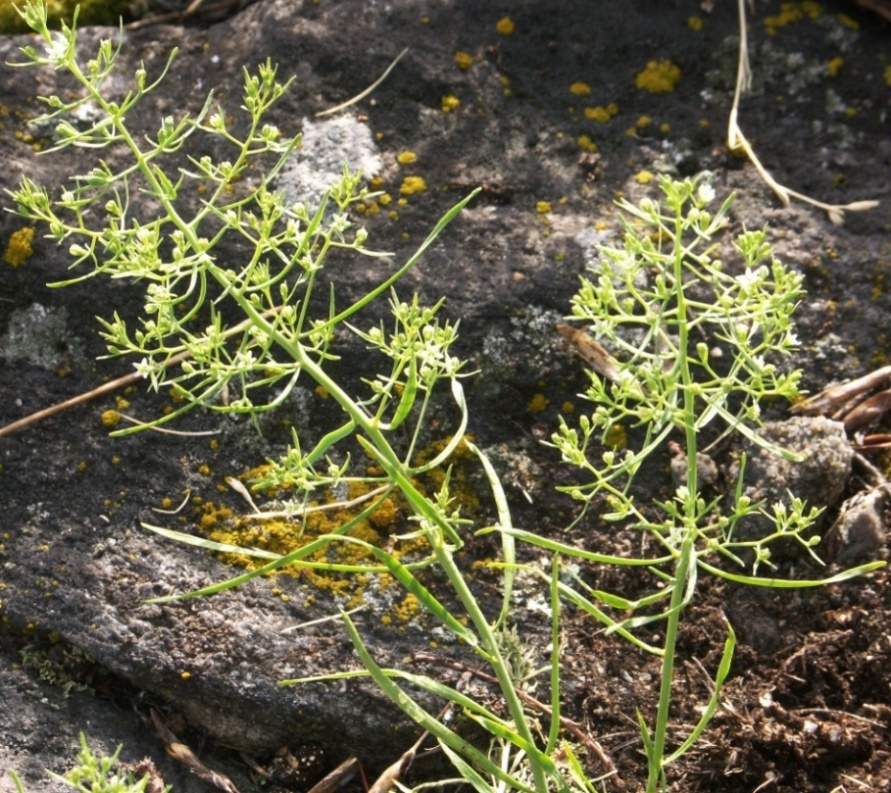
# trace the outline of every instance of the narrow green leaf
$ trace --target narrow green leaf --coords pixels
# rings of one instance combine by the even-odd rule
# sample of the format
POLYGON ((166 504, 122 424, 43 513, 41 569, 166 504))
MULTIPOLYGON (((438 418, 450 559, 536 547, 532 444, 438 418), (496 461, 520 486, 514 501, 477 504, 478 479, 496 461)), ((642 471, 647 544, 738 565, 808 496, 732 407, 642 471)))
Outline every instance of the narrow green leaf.
POLYGON ((540 535, 530 531, 509 527, 488 527, 477 532, 480 535, 491 533, 495 531, 508 534, 527 543, 571 557, 599 563, 626 566, 642 566, 649 567, 667 563, 672 561, 674 557, 670 555, 651 559, 638 559, 599 554, 575 547, 540 535))
POLYGON ((390 573, 394 578, 446 627, 456 636, 472 647, 481 651, 478 637, 460 622, 420 581, 405 565, 382 548, 351 538, 346 538, 350 541, 365 547, 390 573))
MULTIPOLYGON (((468 449, 478 457, 484 469, 495 503, 498 520, 498 528, 509 529, 513 527, 511 514, 505 493, 499 477, 487 456, 474 444, 466 442, 468 449)), ((504 624, 506 620, 511 607, 511 599, 515 574, 516 550, 514 537, 506 532, 501 532, 503 561, 504 565, 502 602, 502 608, 496 623, 496 628, 504 624)))
POLYGON ((351 619, 344 613, 343 618, 347 632, 360 659, 379 688, 408 716, 437 739, 464 757, 482 771, 489 774, 523 793, 534 793, 533 788, 519 783, 475 747, 425 710, 387 676, 370 655, 351 619))
POLYGON ((736 643, 736 636, 731 625, 728 621, 728 637, 725 642, 721 662, 717 671, 714 683, 714 689, 706 708, 693 730, 681 746, 665 759, 664 765, 668 765, 678 759, 689 750, 705 730, 720 703, 720 698, 724 683, 730 671, 736 643))
POLYGON ((143 528, 168 539, 174 540, 180 543, 202 548, 209 551, 236 554, 272 560, 279 560, 282 555, 258 549, 242 547, 213 541, 187 533, 160 527, 145 523, 140 523, 143 528))
POLYGON ((417 358, 413 356, 409 362, 408 377, 403 389, 399 404, 389 425, 389 430, 394 430, 398 428, 409 415, 414 404, 418 391, 417 358))
POLYGON ((699 559, 697 563, 700 568, 723 579, 736 583, 765 588, 788 589, 799 589, 820 587, 848 580, 874 571, 886 566, 886 561, 877 561, 864 564, 821 579, 783 579, 735 574, 713 566, 699 559))
POLYGON ((550 757, 556 748, 560 732, 561 691, 560 682, 560 616, 559 573, 560 567, 559 556, 555 554, 552 560, 550 587, 551 635, 550 683, 551 703, 550 725, 545 753, 550 757))

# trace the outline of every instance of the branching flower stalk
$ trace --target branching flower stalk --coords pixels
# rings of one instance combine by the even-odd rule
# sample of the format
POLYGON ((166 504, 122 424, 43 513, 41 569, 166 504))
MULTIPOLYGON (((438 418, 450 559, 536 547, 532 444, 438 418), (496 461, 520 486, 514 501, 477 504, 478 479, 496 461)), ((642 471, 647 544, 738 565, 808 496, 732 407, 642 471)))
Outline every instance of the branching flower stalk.
MULTIPOLYGON (((160 77, 150 82, 144 66, 136 70, 131 90, 123 98, 111 98, 106 85, 120 53, 110 39, 101 41, 97 55, 84 65, 78 60, 76 22, 56 33, 48 30, 45 0, 29 0, 21 13, 44 45, 23 47, 26 64, 68 72, 84 90, 80 97, 66 100, 54 95, 42 98, 50 111, 40 122, 57 121, 58 149, 69 147, 110 151, 57 198, 26 177, 11 195, 21 216, 47 224, 51 238, 68 244, 76 266, 91 269, 59 286, 99 275, 127 280, 144 289, 143 311, 132 328, 119 314, 101 322, 110 355, 137 356, 136 370, 154 389, 173 388, 184 403, 177 411, 122 434, 167 422, 195 407, 252 417, 283 404, 301 377, 324 389, 343 411, 343 423, 305 450, 296 431, 287 453, 270 467, 269 484, 290 485, 306 505, 312 493, 349 481, 383 489, 354 519, 286 556, 240 550, 267 559, 262 568, 186 596, 209 595, 285 565, 392 575, 450 630, 492 668, 508 711, 504 718, 435 681, 421 681, 422 687, 464 708, 491 734, 500 759, 491 759, 415 703, 370 656, 348 614, 341 615, 354 644, 372 676, 401 708, 438 739, 463 775, 476 779, 485 774, 493 788, 538 792, 588 787, 582 779, 570 784, 553 759, 555 739, 542 749, 517 690, 521 685, 498 637, 506 626, 512 572, 505 572, 504 600, 499 620, 491 625, 456 561, 464 521, 453 505, 447 477, 438 494, 429 498, 416 485, 418 475, 445 463, 463 439, 468 417, 461 382, 463 363, 449 353, 457 328, 437 318, 438 305, 428 308, 398 298, 393 287, 474 195, 449 210, 410 259, 354 303, 339 309, 332 284, 326 310, 319 316, 314 298, 330 253, 336 249, 359 256, 384 256, 365 248, 366 231, 352 228, 348 213, 351 205, 366 198, 359 175, 346 170, 318 207, 287 203, 273 181, 298 148, 299 136, 288 137, 264 119, 289 86, 279 82, 270 61, 244 74, 244 123, 230 121, 210 96, 196 117, 165 118, 153 138, 135 135, 127 123, 139 101, 159 86, 176 55, 173 51, 160 77), (370 515, 395 488, 402 493, 430 550, 427 558, 410 564, 347 533, 370 515), (336 329, 357 335, 387 363, 386 372, 366 381, 370 396, 357 398, 327 370, 336 329), (440 453, 423 465, 412 461, 435 387, 447 383, 461 415, 458 427, 440 453), (467 619, 450 613, 422 584, 415 571, 436 563, 448 578, 467 619), (311 556, 334 542, 362 545, 374 562, 364 566, 315 561, 311 556), (361 309, 389 294, 394 327, 363 330, 356 324, 361 309), (385 472, 378 477, 352 472, 347 442, 358 444, 385 472), (200 153, 207 143, 232 154, 228 161, 200 153), (415 425, 406 448, 394 433, 407 423, 415 425), (75 110, 90 120, 83 129, 73 122, 75 110)), ((486 469, 503 525, 511 525, 504 494, 485 455, 468 443, 486 469)), ((214 551, 229 546, 147 525, 157 533, 214 551)), ((503 537, 504 559, 513 563, 513 538, 503 537)))
POLYGON ((621 246, 602 248, 600 261, 573 300, 573 318, 589 323, 595 336, 616 353, 616 369, 607 379, 593 372, 586 396, 597 407, 573 429, 564 419, 552 439, 565 461, 583 470, 593 481, 562 488, 577 500, 606 509, 601 519, 628 525, 655 539, 665 555, 650 560, 609 558, 515 531, 513 535, 569 557, 614 564, 648 565, 663 587, 636 601, 593 590, 578 579, 576 588, 564 587, 560 594, 625 638, 663 659, 657 710, 652 728, 640 714, 641 735, 648 760, 648 793, 665 786, 665 768, 684 754, 702 733, 718 705, 722 684, 729 671, 736 638, 730 626, 723 657, 715 676, 713 696, 696 726, 678 748, 668 752, 667 740, 679 625, 701 572, 756 586, 807 587, 844 579, 882 565, 866 565, 822 580, 789 581, 757 576, 760 566, 772 567, 770 544, 780 538, 793 539, 819 564, 814 548, 819 538, 806 535, 820 511, 793 497, 790 504, 755 504, 743 493, 744 457, 732 501, 704 497, 702 443, 715 420, 724 427, 714 434, 740 433, 769 451, 796 458, 759 435, 760 400, 796 397, 799 372, 784 370, 781 360, 797 347, 791 316, 802 293, 800 276, 775 259, 762 231, 743 231, 732 245, 742 262, 738 272, 731 271, 717 255, 717 240, 727 226, 732 196, 712 215, 708 207, 716 197, 708 183, 694 178, 677 183, 666 177, 660 181, 663 203, 646 199, 636 206, 621 200, 624 228, 621 246), (632 486, 643 462, 665 449, 672 434, 684 438, 683 463, 673 500, 640 506, 635 499, 632 486), (748 540, 738 536, 740 527, 755 515, 769 519, 776 529, 768 535, 748 540), (643 428, 639 450, 610 448, 617 429, 643 428), (661 647, 644 643, 633 630, 660 621, 666 630, 661 647), (623 620, 613 620, 600 605, 628 610, 634 615, 623 620), (749 557, 753 574, 733 572, 732 567, 745 567, 749 557), (662 612, 638 614, 663 602, 662 612), (601 461, 592 461, 598 441, 601 461))

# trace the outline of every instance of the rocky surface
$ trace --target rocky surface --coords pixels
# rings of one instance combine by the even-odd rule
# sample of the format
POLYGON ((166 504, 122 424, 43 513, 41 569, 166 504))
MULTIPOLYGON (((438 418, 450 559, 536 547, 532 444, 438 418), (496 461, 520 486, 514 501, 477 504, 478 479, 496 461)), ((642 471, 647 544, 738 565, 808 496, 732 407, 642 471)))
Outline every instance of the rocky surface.
MULTIPOLYGON (((307 131, 301 161, 312 162, 311 174, 337 169, 339 144, 393 200, 370 205, 363 219, 375 246, 404 261, 446 209, 479 184, 484 190, 399 287, 431 301, 447 296, 446 314, 461 321, 462 352, 482 373, 467 383, 476 442, 491 451, 506 479, 518 524, 561 533, 574 508, 552 490, 568 476, 540 443, 586 380, 554 330, 596 245, 617 231, 613 199, 656 194, 647 174, 711 172, 719 197, 736 190, 735 226, 768 227, 779 257, 803 272, 808 293, 799 311, 800 365, 810 391, 885 362, 888 350, 891 193, 886 24, 844 3, 825 3, 819 16, 783 17, 778 2, 760 3, 751 27, 755 90, 742 106, 741 124, 767 166, 787 186, 836 203, 879 197, 883 205, 834 227, 818 209, 780 206, 750 165, 722 147, 735 72, 736 15, 727 3, 706 14, 697 2, 536 2, 431 4, 264 0, 211 27, 150 26, 124 35, 118 89, 140 61, 157 71, 174 45, 181 49, 171 77, 134 119, 148 134, 161 116, 199 110, 209 90, 234 114, 240 101, 241 69, 270 59, 297 80, 273 119, 285 129, 307 131), (406 46, 409 51, 378 90, 331 123, 313 115, 361 92, 406 46), (664 59, 680 67, 680 80, 665 94, 639 88, 637 76, 664 59), (404 196, 399 187, 411 176, 424 178, 426 191, 404 196)), ((99 416, 117 405, 113 394, 0 440, 2 654, 0 658, 0 768, 16 767, 33 792, 62 789, 39 771, 68 765, 80 729, 107 751, 123 740, 130 760, 150 753, 177 789, 206 789, 167 759, 145 717, 154 706, 245 792, 257 786, 233 748, 264 758, 286 745, 294 757, 319 757, 292 786, 301 790, 350 753, 374 770, 390 764, 414 739, 415 732, 372 686, 358 681, 281 689, 279 679, 358 666, 338 622, 298 627, 342 607, 289 576, 261 580, 211 599, 148 606, 146 598, 194 589, 233 575, 232 568, 198 550, 160 541, 139 528, 140 521, 195 528, 209 503, 243 513, 245 504, 223 482, 280 451, 288 433, 273 420, 259 437, 250 426, 192 413, 182 429, 221 431, 213 448, 207 439, 146 434, 110 440, 99 416), (187 494, 187 508, 175 518, 154 512, 187 494)), ((688 663, 678 718, 691 720, 706 695, 692 670, 695 659, 712 668, 725 602, 746 641, 708 745, 678 769, 678 790, 751 790, 772 778, 774 791, 824 791, 852 778, 871 790, 889 790, 888 583, 881 572, 859 582, 782 599, 707 587, 682 648, 688 663), (843 730, 835 744, 823 734, 830 722, 843 730)), ((32 257, 18 267, 0 264, 0 419, 4 424, 129 371, 126 361, 92 359, 105 352, 92 317, 113 306, 133 310, 133 297, 124 284, 93 281, 58 291, 44 285, 66 276, 67 254, 37 234, 32 257)), ((641 764, 631 744, 636 728, 622 716, 652 702, 653 664, 570 620, 566 636, 567 708, 612 755, 632 790, 641 764)), ((34 95, 71 87, 56 73, 3 68, 0 187, 13 188, 22 175, 55 186, 83 164, 81 155, 35 156, 49 134, 27 124, 40 111, 34 95)), ((429 623, 398 619, 399 598, 372 591, 355 619, 384 664, 430 645, 429 623)), ((330 408, 307 390, 283 414, 311 434, 325 425, 330 408)), ((338 275, 338 288, 347 296, 380 279, 380 270, 364 264, 338 275)), ((163 409, 169 398, 135 391, 120 395, 144 419, 163 409)), ((360 345, 343 343, 344 377, 374 365, 360 345)), ((863 483, 855 476, 822 499, 830 510, 863 483)), ((0 62, 14 61, 25 36, 0 39, 0 62)), ((0 215, 0 245, 6 248, 23 221, 0 215)), ((592 525, 583 538, 606 549, 616 540, 592 525)), ((114 30, 87 29, 82 39, 85 53, 114 30)), ((495 551, 481 539, 468 548, 467 563, 495 551)), ((297 167, 291 190, 314 189, 297 167)), ((771 406, 767 419, 786 420, 785 406, 771 406)), ((522 600, 534 627, 535 602, 522 600)))

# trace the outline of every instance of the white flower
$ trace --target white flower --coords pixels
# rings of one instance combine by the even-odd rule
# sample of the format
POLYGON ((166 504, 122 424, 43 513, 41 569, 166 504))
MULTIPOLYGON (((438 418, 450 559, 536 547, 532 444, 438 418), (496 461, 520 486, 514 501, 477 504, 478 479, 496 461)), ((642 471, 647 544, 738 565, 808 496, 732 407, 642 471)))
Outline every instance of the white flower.
POLYGON ((698 187, 697 196, 703 206, 711 202, 715 197, 715 192, 711 185, 707 183, 703 183, 698 187))
POLYGON ((64 63, 70 48, 69 43, 65 36, 59 32, 52 32, 52 41, 45 46, 48 60, 53 63, 60 64, 64 63))
POLYGON ((148 378, 152 376, 154 368, 148 358, 144 358, 134 365, 137 375, 144 378, 148 378))

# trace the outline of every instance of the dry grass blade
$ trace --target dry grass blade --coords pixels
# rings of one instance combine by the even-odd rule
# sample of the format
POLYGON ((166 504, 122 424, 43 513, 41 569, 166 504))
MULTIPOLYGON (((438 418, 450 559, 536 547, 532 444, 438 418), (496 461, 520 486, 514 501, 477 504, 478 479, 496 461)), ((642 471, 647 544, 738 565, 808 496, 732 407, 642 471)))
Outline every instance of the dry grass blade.
MULTIPOLYGON (((375 781, 369 788, 367 793, 389 793, 395 786, 403 774, 407 772, 414 760, 420 747, 429 733, 425 730, 416 742, 395 762, 388 767, 375 781)), ((439 715, 440 720, 448 710, 450 706, 446 707, 439 715)))
POLYGON ((745 8, 745 0, 738 0, 740 39, 737 77, 733 101, 728 120, 727 145, 731 151, 743 151, 756 169, 764 182, 773 190, 784 206, 788 206, 793 198, 824 210, 833 224, 840 225, 844 222, 844 211, 864 211, 878 206, 879 202, 875 200, 862 200, 843 205, 828 204, 817 200, 779 184, 766 169, 755 154, 753 148, 742 132, 738 124, 738 112, 741 96, 751 86, 751 71, 748 57, 747 26, 745 8))
POLYGON ((0 428, 0 436, 7 435, 22 429, 30 424, 50 417, 56 414, 120 389, 136 382, 141 379, 138 374, 134 373, 109 382, 97 388, 50 407, 36 412, 0 428))
POLYGON ((818 393, 796 404, 792 408, 793 413, 808 415, 828 415, 843 407, 852 400, 881 385, 891 378, 891 364, 880 368, 868 374, 845 383, 829 387, 818 393))
POLYGON ((404 55, 408 52, 408 48, 404 48, 400 53, 391 63, 381 76, 365 90, 347 101, 327 110, 316 113, 314 117, 322 117, 334 114, 360 101, 373 92, 387 77, 404 55))
POLYGON ((159 736, 164 743, 167 754, 174 759, 184 764, 191 773, 224 793, 239 793, 238 789, 226 775, 216 772, 204 765, 194 754, 189 747, 179 741, 162 720, 159 713, 153 708, 151 712, 151 720, 159 736))
MULTIPOLYGON (((389 485, 383 485, 352 499, 296 509, 261 512, 257 510, 251 498, 247 495, 249 502, 255 509, 254 513, 243 517, 243 520, 262 520, 280 518, 296 519, 314 513, 328 511, 348 509, 363 503, 381 495, 392 487, 389 485)), ((225 481, 244 497, 247 491, 239 481, 240 488, 233 484, 238 481, 230 477, 225 481)))
POLYGON ((864 428, 877 421, 884 415, 891 410, 891 388, 880 392, 863 401, 847 414, 843 419, 846 431, 853 432, 864 428))
POLYGON ((879 433, 864 436, 862 440, 862 444, 858 444, 852 447, 859 451, 870 451, 878 449, 887 449, 891 448, 891 433, 879 433))
MULTIPOLYGON (((143 379, 141 375, 134 372, 104 384, 90 391, 36 412, 5 426, 0 428, 0 437, 17 431, 31 424, 50 417, 59 413, 135 383, 143 379)), ((190 358, 190 354, 185 351, 171 357, 161 365, 165 369, 175 366, 190 358)), ((249 326, 251 320, 246 320, 228 330, 225 336, 230 337, 242 331, 249 326)), ((271 316, 282 309, 274 311, 268 311, 263 314, 264 318, 271 316)), ((135 423, 139 423, 137 420, 124 417, 135 423)))
POLYGON ((358 759, 355 757, 350 757, 339 765, 311 788, 307 793, 333 793, 354 778, 358 769, 358 759))
POLYGON ((882 17, 891 23, 891 2, 888 0, 855 0, 856 4, 861 7, 874 12, 882 17))

